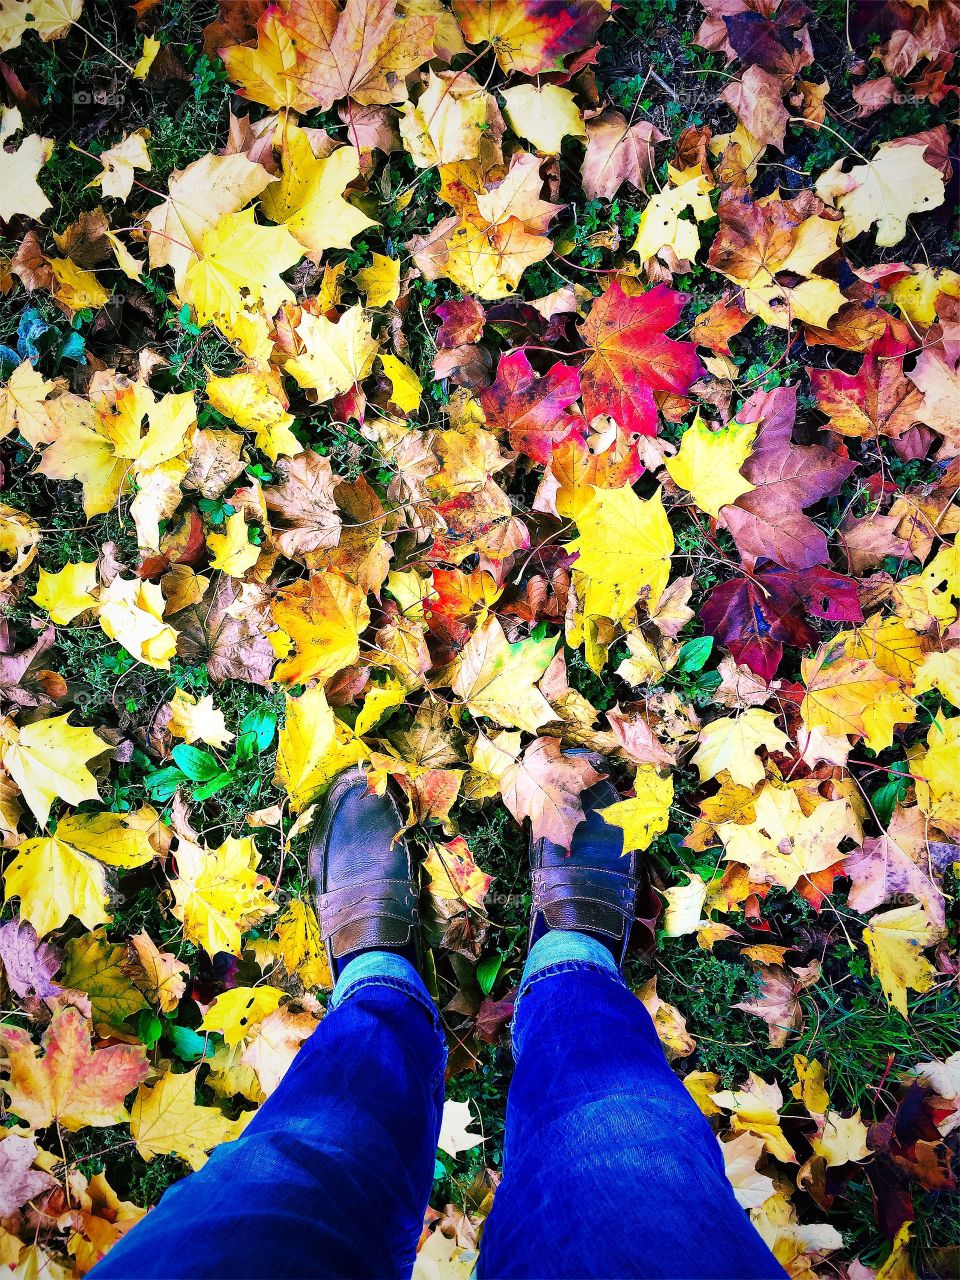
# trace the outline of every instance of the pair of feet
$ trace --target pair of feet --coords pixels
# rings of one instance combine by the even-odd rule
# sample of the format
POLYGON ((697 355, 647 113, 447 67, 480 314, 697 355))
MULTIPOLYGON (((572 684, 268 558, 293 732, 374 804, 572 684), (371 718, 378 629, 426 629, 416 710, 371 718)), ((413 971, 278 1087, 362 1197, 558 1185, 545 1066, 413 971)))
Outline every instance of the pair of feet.
MULTIPOLYGON (((370 794, 364 770, 356 766, 340 774, 331 787, 311 839, 309 862, 318 915, 334 977, 353 956, 372 950, 398 950, 418 965, 420 955, 419 878, 408 840, 396 836, 404 823, 394 796, 370 794)), ((624 855, 622 830, 606 823, 597 811, 621 799, 605 775, 582 795, 585 817, 577 827, 569 850, 545 840, 531 841, 532 908, 529 946, 550 930, 576 930, 596 938, 609 948, 618 964, 622 962, 634 921, 638 882, 637 854, 624 855)))

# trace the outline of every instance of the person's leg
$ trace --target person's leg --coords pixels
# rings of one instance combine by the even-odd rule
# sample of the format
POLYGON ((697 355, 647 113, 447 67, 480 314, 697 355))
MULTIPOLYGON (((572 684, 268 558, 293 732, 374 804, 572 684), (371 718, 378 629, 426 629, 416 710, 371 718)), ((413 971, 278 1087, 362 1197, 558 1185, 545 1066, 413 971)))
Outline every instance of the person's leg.
POLYGON ((532 947, 521 983, 513 1031, 516 1066, 508 1097, 504 1175, 483 1233, 477 1274, 480 1280, 497 1277, 639 1277, 730 1278, 783 1277, 783 1271, 738 1204, 726 1178, 721 1151, 711 1129, 665 1059, 653 1023, 640 1001, 628 990, 609 950, 598 941, 574 931, 548 932, 532 947))
POLYGON ((97 1280, 150 1280, 154 1277, 279 1277, 302 1280, 318 1277, 409 1277, 431 1187, 442 1108, 446 1050, 432 1002, 414 966, 401 955, 375 951, 356 957, 340 973, 329 1011, 273 1095, 264 1104, 238 1140, 216 1149, 204 1168, 171 1188, 148 1217, 128 1234, 96 1269, 97 1280))

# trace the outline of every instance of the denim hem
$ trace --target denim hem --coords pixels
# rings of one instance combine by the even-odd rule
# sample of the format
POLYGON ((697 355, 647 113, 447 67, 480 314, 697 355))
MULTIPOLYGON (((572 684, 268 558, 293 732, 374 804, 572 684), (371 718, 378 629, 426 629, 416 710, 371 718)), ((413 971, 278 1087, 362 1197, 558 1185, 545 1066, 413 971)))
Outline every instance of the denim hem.
POLYGON ((339 1000, 342 992, 356 981, 360 977, 385 975, 392 976, 405 980, 416 986, 422 986, 422 980, 414 965, 402 952, 386 948, 367 950, 353 956, 342 969, 336 981, 333 1000, 339 1000))
POLYGON ((583 960, 561 960, 541 968, 524 979, 518 991, 517 1007, 524 996, 538 982, 560 974, 572 972, 593 972, 609 978, 617 986, 628 990, 627 983, 617 968, 612 969, 605 965, 583 960))
POLYGON ((607 970, 614 976, 619 975, 619 970, 611 953, 601 942, 585 934, 572 930, 550 930, 539 939, 531 949, 526 961, 520 983, 521 996, 535 976, 559 964, 576 967, 587 965, 595 969, 607 970))
POLYGON ((564 973, 589 972, 602 975, 618 987, 628 991, 626 982, 611 953, 597 940, 572 930, 554 930, 541 937, 530 950, 519 985, 511 1026, 511 1037, 515 1054, 520 1053, 519 1034, 524 998, 535 984, 564 973))
POLYGON ((327 1008, 334 1010, 345 1001, 365 989, 385 987, 402 992, 417 1001, 429 1014, 435 1029, 440 1032, 438 1011, 417 970, 406 957, 396 952, 383 950, 366 952, 356 957, 347 964, 339 976, 327 1008))

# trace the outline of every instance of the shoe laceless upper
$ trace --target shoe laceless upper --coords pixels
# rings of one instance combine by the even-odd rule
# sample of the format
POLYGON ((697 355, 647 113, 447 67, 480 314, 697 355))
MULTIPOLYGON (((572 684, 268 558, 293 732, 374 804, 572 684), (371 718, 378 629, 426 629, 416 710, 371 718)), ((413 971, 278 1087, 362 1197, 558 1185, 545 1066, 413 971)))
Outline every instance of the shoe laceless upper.
POLYGON ((622 959, 633 918, 637 884, 635 856, 623 855, 623 830, 605 822, 597 811, 619 801, 620 797, 610 780, 603 778, 581 795, 585 816, 576 829, 569 850, 547 840, 535 841, 531 851, 533 878, 533 912, 531 942, 535 941, 549 929, 575 929, 596 938, 610 948, 616 957, 622 959))
POLYGON ((417 887, 406 839, 397 836, 403 824, 397 804, 389 793, 380 797, 368 791, 365 773, 359 767, 342 773, 330 789, 310 848, 310 868, 317 894, 317 907, 323 935, 327 938, 332 961, 354 952, 375 948, 401 948, 410 943, 417 923, 417 887))

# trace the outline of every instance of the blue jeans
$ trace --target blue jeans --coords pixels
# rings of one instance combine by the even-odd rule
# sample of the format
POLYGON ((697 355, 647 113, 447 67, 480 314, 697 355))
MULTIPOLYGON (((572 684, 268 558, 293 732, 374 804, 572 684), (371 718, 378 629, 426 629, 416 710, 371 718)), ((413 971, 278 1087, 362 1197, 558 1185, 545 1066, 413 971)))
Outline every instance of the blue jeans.
MULTIPOLYGON (((716 1137, 666 1062, 650 1017, 625 984, 607 949, 584 935, 555 931, 533 947, 522 978, 513 1031, 516 1067, 508 1096, 504 1176, 483 1231, 478 1277, 783 1277, 782 1270, 733 1197, 716 1137)), ((402 956, 381 952, 362 955, 344 967, 326 1017, 240 1138, 216 1149, 203 1169, 167 1190, 159 1206, 96 1267, 96 1280, 184 1277, 382 1278, 409 1277, 431 1187, 443 1101, 445 1049, 434 1006, 416 970, 402 956)))

